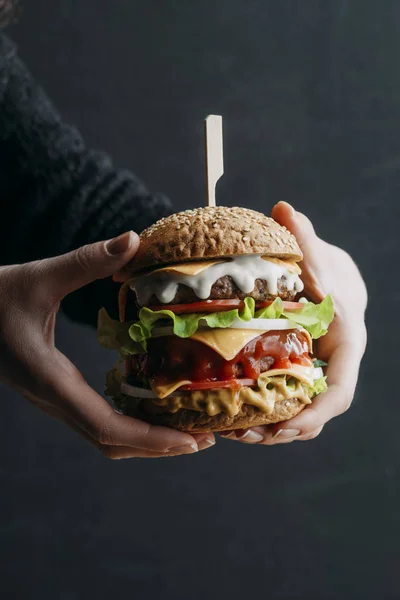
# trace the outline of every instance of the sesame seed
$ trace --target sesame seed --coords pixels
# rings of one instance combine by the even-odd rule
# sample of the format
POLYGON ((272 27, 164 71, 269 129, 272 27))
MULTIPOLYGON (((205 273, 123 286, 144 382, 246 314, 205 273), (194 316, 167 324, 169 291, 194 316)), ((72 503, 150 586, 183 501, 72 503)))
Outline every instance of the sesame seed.
POLYGON ((244 236, 242 239, 243 242, 247 242, 251 239, 247 236, 244 236))

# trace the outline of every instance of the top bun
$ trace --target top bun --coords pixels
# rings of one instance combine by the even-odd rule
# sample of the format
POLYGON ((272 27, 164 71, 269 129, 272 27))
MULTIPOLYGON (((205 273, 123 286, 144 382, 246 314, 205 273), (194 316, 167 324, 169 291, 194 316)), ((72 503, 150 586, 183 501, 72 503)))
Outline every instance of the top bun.
POLYGON ((124 281, 134 274, 175 263, 250 254, 260 254, 292 261, 301 261, 303 256, 295 238, 285 227, 278 224, 275 220, 251 209, 236 207, 224 207, 205 207, 184 211, 161 219, 142 232, 138 251, 134 258, 113 278, 117 281, 124 281))

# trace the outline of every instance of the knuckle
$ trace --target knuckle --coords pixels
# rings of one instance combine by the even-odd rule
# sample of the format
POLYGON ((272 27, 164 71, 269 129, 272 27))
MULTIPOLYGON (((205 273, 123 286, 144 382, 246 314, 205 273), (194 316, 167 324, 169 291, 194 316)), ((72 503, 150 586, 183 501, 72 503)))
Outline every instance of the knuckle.
POLYGON ((90 268, 91 262, 93 255, 93 249, 91 245, 86 245, 79 248, 75 251, 75 260, 78 266, 83 272, 87 272, 90 268))
POLYGON ((112 427, 112 422, 114 415, 114 411, 110 407, 110 411, 107 416, 101 424, 95 429, 94 436, 97 442, 102 446, 112 446, 114 442, 113 438, 112 427))
POLYGON ((347 391, 343 391, 342 399, 342 403, 339 414, 343 414, 349 410, 352 404, 353 398, 353 393, 351 393, 347 391))

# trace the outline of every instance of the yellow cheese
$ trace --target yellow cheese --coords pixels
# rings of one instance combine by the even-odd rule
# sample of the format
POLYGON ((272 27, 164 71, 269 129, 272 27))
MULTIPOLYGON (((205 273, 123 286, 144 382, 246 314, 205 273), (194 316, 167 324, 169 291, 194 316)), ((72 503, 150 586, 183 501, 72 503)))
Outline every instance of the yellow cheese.
POLYGON ((273 257, 266 256, 262 256, 263 259, 273 263, 283 268, 285 268, 291 273, 301 274, 301 270, 297 263, 290 261, 284 261, 280 259, 273 257))
POLYGON ((161 384, 160 385, 154 384, 151 385, 153 392, 160 398, 165 398, 180 387, 186 385, 193 383, 189 380, 177 380, 179 381, 174 381, 161 384))
POLYGON ((163 411, 174 413, 183 408, 207 413, 208 415, 213 416, 222 412, 234 417, 239 411, 243 404, 253 405, 266 414, 271 414, 277 402, 296 398, 302 403, 307 404, 311 402, 309 389, 303 384, 310 379, 301 372, 309 368, 297 366, 297 369, 285 370, 271 370, 261 374, 255 387, 228 388, 203 390, 193 390, 189 395, 164 397, 147 401, 149 405, 154 404, 163 411), (288 386, 285 378, 276 376, 284 374, 294 376, 297 380, 294 386, 288 386))
POLYGON ((288 375, 293 377, 301 381, 310 386, 314 385, 313 384, 313 376, 314 368, 312 365, 307 367, 307 366, 295 364, 291 364, 291 369, 271 369, 263 373, 263 377, 272 377, 282 375, 288 375))
MULTIPOLYGON (((238 353, 251 341, 257 337, 262 335, 269 330, 238 329, 226 328, 217 328, 206 330, 198 330, 190 338, 206 345, 215 351, 227 361, 233 360, 238 353)), ((309 343, 310 351, 312 350, 312 343, 311 338, 306 330, 302 331, 309 343)))
POLYGON ((220 328, 201 331, 197 331, 189 338, 202 343, 210 347, 223 357, 227 361, 232 360, 250 341, 266 332, 266 330, 260 330, 220 328))
POLYGON ((226 260, 213 260, 209 261, 198 261, 178 264, 165 267, 153 271, 153 273, 166 272, 176 273, 190 276, 197 275, 211 266, 219 263, 226 262, 226 260))
MULTIPOLYGON (((152 273, 167 272, 193 276, 200 273, 213 265, 228 261, 231 257, 225 257, 227 259, 203 261, 196 261, 171 265, 157 269, 152 273)), ((301 270, 297 263, 289 261, 285 261, 277 258, 266 256, 262 256, 263 259, 278 265, 279 266, 286 269, 290 272, 300 274, 301 270)))

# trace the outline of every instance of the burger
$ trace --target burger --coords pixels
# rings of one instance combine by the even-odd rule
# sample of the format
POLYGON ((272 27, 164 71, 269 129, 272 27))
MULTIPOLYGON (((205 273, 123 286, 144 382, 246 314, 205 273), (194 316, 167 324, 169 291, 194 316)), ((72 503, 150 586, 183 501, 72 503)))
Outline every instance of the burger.
POLYGON ((120 359, 107 375, 106 391, 121 412, 157 424, 188 432, 224 431, 279 422, 295 416, 327 387, 323 369, 326 364, 313 356, 313 341, 326 333, 334 315, 331 296, 316 305, 301 294, 304 290, 299 263, 304 258, 294 236, 271 218, 252 210, 236 207, 205 207, 178 213, 160 220, 142 232, 138 253, 113 279, 122 283, 119 295, 119 321, 111 319, 104 308, 99 313, 98 338, 101 345, 119 350, 120 359))

